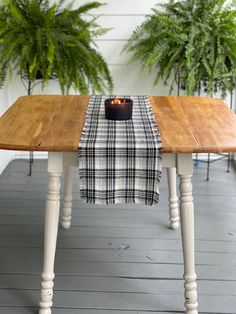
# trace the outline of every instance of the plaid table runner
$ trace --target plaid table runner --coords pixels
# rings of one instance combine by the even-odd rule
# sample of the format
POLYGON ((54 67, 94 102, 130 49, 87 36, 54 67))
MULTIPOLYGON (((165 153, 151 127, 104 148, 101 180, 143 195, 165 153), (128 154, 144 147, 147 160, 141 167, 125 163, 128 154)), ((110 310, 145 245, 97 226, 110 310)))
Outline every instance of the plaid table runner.
POLYGON ((124 97, 133 99, 133 116, 131 120, 123 121, 114 121, 105 119, 104 100, 115 96, 91 96, 86 115, 84 127, 79 146, 79 166, 81 199, 89 203, 102 204, 129 203, 140 203, 148 205, 152 205, 158 203, 159 197, 159 185, 161 174, 161 160, 160 137, 149 100, 146 96, 124 97))

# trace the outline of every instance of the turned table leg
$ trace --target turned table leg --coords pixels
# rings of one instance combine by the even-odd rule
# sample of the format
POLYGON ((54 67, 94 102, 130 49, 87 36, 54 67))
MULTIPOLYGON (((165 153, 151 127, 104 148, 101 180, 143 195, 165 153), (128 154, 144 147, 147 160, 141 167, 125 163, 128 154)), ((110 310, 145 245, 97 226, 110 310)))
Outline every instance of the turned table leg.
POLYGON ((178 157, 178 170, 180 177, 180 218, 181 224, 182 244, 183 248, 184 268, 184 276, 185 298, 185 302, 186 314, 196 314, 198 313, 197 309, 198 305, 197 298, 197 288, 195 268, 195 263, 194 234, 194 208, 192 192, 192 184, 191 180, 192 176, 192 158, 191 154, 179 154, 178 157))
POLYGON ((178 229, 180 225, 179 220, 178 198, 177 195, 176 176, 176 168, 172 167, 168 167, 167 170, 167 176, 169 192, 169 199, 168 197, 169 205, 169 214, 170 224, 170 228, 176 230, 178 229))
POLYGON ((70 228, 71 224, 72 203, 72 195, 73 181, 74 167, 72 166, 65 166, 64 171, 64 190, 63 205, 61 219, 61 223, 63 228, 68 229, 70 228))
POLYGON ((41 294, 39 314, 51 314, 51 310, 53 295, 54 264, 56 248, 57 237, 59 216, 60 204, 60 192, 62 169, 62 153, 49 153, 48 160, 48 191, 46 205, 45 219, 44 242, 44 258, 42 278, 41 285, 41 294))

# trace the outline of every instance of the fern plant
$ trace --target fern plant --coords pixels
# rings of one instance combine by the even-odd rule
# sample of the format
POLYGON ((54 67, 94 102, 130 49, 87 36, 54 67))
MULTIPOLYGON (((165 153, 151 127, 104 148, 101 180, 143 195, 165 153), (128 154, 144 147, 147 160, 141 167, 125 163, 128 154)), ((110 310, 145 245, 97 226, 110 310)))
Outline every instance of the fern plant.
POLYGON ((93 92, 97 92, 101 93, 105 90, 111 91, 113 86, 112 79, 107 65, 101 53, 98 51, 94 40, 99 36, 108 31, 98 25, 95 18, 89 14, 90 10, 98 8, 103 4, 96 2, 90 2, 75 9, 72 8, 72 3, 67 4, 62 0, 51 5, 49 0, 6 0, 0 8, 0 69, 2 69, 0 77, 0 84, 3 84, 8 71, 15 70, 22 76, 28 78, 28 93, 31 93, 33 86, 38 74, 40 74, 44 86, 50 78, 55 76, 59 82, 62 93, 68 93, 71 87, 83 94, 88 94, 90 85, 93 92))
POLYGON ((171 89, 176 81, 184 87, 187 95, 193 94, 204 86, 208 94, 212 96, 214 92, 219 92, 224 96, 228 90, 232 90, 235 86, 236 68, 236 8, 235 1, 221 0, 178 0, 180 1, 169 0, 169 2, 164 4, 159 5, 160 9, 152 8, 152 14, 148 15, 143 23, 136 28, 124 47, 124 51, 132 53, 131 61, 138 60, 142 63, 142 69, 156 70, 155 85, 162 79, 166 83, 171 80, 171 89))

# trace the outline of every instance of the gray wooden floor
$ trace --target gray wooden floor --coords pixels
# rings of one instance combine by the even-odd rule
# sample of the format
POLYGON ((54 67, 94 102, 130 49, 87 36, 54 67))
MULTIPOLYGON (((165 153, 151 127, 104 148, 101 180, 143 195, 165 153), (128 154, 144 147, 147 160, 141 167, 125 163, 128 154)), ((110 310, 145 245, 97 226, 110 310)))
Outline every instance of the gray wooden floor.
MULTIPOLYGON (((136 206, 132 207, 123 206, 99 207, 90 206, 80 203, 76 176, 74 186, 73 227, 67 231, 60 229, 55 269, 56 273, 53 314, 118 314, 183 313, 183 283, 182 279, 183 267, 181 249, 180 232, 168 230, 167 190, 166 177, 164 172, 162 182, 160 203, 158 208, 136 206)), ((40 275, 42 268, 43 227, 43 216, 47 185, 46 161, 41 160, 35 161, 32 178, 27 176, 27 161, 19 160, 11 163, 0 178, 0 314, 28 314, 37 313, 37 306, 39 299, 40 275)), ((196 215, 196 267, 198 278, 199 300, 199 313, 236 313, 236 167, 231 164, 231 174, 226 173, 225 160, 212 165, 212 181, 205 182, 205 165, 201 164, 199 169, 196 169, 193 177, 196 215)))

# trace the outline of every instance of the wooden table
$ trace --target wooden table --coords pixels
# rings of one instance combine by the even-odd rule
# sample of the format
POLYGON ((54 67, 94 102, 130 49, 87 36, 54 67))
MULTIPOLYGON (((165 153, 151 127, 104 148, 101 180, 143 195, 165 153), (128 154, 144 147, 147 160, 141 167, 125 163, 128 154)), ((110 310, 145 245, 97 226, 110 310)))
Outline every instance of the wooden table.
MULTIPOLYGON (((53 291, 54 265, 60 206, 60 190, 63 167, 65 167, 65 185, 64 204, 62 212, 62 223, 65 228, 70 228, 72 197, 72 182, 73 166, 78 166, 77 152, 84 121, 85 114, 89 99, 89 96, 48 96, 43 95, 20 97, 13 105, 0 119, 0 149, 12 150, 45 151, 49 152, 48 161, 48 192, 46 205, 45 222, 44 261, 41 288, 40 314, 51 314, 53 291)), ((236 117, 224 104, 222 100, 199 97, 158 97, 154 96, 150 98, 161 134, 163 150, 163 166, 172 169, 176 168, 180 178, 180 213, 184 266, 185 305, 187 314, 197 314, 197 289, 194 256, 194 211, 191 180, 192 174, 192 153, 198 153, 205 152, 209 153, 236 152, 236 117)), ((172 205, 172 214, 173 224, 178 222, 178 213, 174 201, 172 205)))

